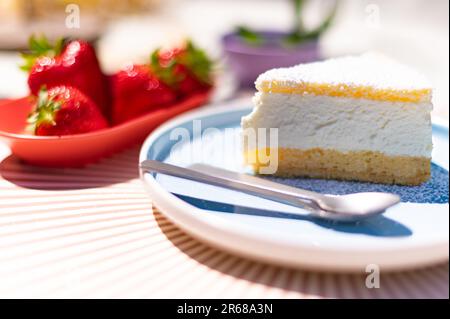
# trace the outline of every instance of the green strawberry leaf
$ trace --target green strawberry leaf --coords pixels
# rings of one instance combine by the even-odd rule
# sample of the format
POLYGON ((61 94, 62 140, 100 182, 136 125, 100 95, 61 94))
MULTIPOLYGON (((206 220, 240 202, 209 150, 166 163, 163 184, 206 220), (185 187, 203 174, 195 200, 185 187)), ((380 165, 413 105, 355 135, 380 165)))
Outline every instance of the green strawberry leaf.
POLYGON ((170 86, 175 87, 183 80, 183 76, 179 74, 177 76, 174 71, 176 65, 179 64, 184 66, 200 81, 206 84, 212 84, 212 71, 214 63, 213 62, 204 51, 198 48, 189 40, 187 40, 184 49, 179 54, 175 54, 170 60, 161 63, 161 50, 159 49, 155 50, 151 55, 150 60, 150 66, 153 73, 163 82, 170 86))
POLYGON ((176 62, 175 59, 172 59, 163 65, 162 65, 160 57, 161 51, 158 47, 151 55, 151 61, 150 66, 153 73, 162 81, 166 84, 170 86, 175 86, 181 79, 174 75, 174 67, 176 62))
POLYGON ((27 119, 28 127, 27 125, 27 130, 34 133, 40 125, 45 124, 56 125, 55 119, 55 115, 57 111, 61 108, 62 102, 60 101, 55 101, 54 98, 49 96, 47 90, 44 85, 39 91, 36 103, 36 107, 33 112, 31 112, 27 119))
POLYGON ((29 72, 33 66, 37 58, 42 56, 55 57, 60 54, 65 45, 66 39, 62 38, 57 39, 53 44, 49 43, 48 39, 43 35, 39 37, 32 35, 29 40, 29 47, 28 51, 22 53, 23 63, 19 68, 24 71, 29 72))
POLYGON ((214 63, 213 62, 206 53, 205 51, 195 46, 191 40, 187 40, 186 45, 186 53, 182 54, 177 58, 177 62, 187 67, 193 74, 198 80, 206 84, 212 84, 212 71, 214 63))

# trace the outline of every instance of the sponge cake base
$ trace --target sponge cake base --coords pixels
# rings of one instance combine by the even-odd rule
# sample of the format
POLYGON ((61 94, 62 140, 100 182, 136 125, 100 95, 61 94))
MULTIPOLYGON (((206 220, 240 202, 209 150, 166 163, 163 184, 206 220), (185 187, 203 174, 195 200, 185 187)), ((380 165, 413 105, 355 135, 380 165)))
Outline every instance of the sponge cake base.
MULTIPOLYGON (((264 151, 267 155, 271 152, 278 152, 278 167, 275 176, 288 177, 300 176, 314 178, 334 179, 345 180, 354 180, 388 184, 413 185, 418 185, 428 180, 430 176, 431 159, 424 157, 396 156, 389 156, 380 152, 368 151, 354 151, 344 152, 333 150, 319 148, 307 149, 308 150, 289 148, 267 148, 259 151, 264 151)), ((267 166, 267 163, 262 163, 258 161, 258 150, 254 150, 245 153, 246 163, 253 166, 254 171, 258 173, 261 168, 267 166)))

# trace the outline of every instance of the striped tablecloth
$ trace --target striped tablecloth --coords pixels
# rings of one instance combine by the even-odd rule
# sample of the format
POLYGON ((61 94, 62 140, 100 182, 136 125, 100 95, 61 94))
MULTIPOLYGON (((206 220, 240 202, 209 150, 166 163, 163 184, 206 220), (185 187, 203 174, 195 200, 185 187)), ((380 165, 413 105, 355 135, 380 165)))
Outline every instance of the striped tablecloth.
POLYGON ((365 274, 349 274, 315 273, 265 264, 235 256, 206 245, 186 234, 170 222, 156 209, 142 187, 137 170, 138 146, 83 169, 53 169, 32 167, 22 163, 12 156, 4 145, 0 145, 0 297, 85 297, 228 298, 415 298, 420 297, 449 298, 448 263, 414 271, 381 275, 380 289, 365 288, 365 274))

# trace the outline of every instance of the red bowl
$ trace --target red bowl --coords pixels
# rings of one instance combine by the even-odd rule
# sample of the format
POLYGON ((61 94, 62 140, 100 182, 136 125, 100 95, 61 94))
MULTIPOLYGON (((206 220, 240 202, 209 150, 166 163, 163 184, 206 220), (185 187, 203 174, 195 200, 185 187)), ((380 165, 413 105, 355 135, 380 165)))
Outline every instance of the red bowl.
POLYGON ((26 119, 33 107, 28 98, 23 98, 15 100, 0 101, 0 139, 8 144, 13 154, 29 163, 41 166, 62 167, 75 167, 87 164, 109 155, 135 143, 142 142, 147 135, 161 123, 181 113, 200 106, 208 101, 210 92, 195 95, 167 108, 158 110, 118 125, 98 131, 83 134, 60 136, 36 136, 24 133, 26 125, 26 119))

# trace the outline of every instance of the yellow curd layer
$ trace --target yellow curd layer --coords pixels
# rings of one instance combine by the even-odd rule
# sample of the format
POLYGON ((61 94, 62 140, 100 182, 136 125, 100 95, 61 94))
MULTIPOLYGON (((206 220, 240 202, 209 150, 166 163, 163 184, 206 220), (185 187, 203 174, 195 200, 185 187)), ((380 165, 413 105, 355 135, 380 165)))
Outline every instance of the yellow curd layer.
POLYGON ((298 94, 305 95, 309 94, 316 95, 323 95, 337 97, 357 98, 393 102, 411 102, 415 103, 422 102, 431 102, 431 89, 401 90, 376 88, 368 86, 356 86, 343 84, 335 85, 331 84, 309 83, 300 83, 293 85, 286 85, 285 83, 274 81, 265 81, 258 84, 257 89, 262 92, 269 93, 298 94))

